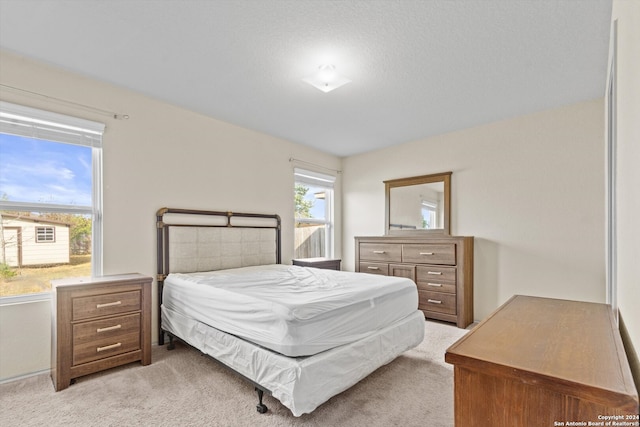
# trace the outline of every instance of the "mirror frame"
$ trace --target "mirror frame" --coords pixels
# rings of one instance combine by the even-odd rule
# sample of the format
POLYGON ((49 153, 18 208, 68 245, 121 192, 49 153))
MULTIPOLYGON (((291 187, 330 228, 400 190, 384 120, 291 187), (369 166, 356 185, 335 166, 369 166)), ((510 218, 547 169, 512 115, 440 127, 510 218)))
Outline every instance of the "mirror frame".
POLYGON ((397 235, 416 234, 428 233, 450 235, 450 227, 451 183, 451 178, 452 172, 444 172, 442 173, 434 174, 404 178, 383 181, 385 185, 385 234, 393 234, 397 235), (424 184, 436 182, 444 182, 444 220, 443 228, 435 229, 409 230, 390 230, 390 192, 392 188, 424 184))

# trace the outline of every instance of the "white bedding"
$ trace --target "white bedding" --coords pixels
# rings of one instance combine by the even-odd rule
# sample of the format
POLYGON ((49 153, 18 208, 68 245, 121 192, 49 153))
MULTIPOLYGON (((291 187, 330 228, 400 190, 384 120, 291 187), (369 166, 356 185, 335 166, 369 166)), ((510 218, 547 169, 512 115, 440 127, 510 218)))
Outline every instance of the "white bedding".
POLYGON ((410 315, 358 341, 331 349, 314 356, 291 358, 263 348, 213 328, 186 316, 172 311, 162 306, 162 328, 180 338, 189 344, 212 357, 265 388, 296 416, 311 412, 327 400, 352 386, 378 368, 390 362, 402 353, 420 344, 424 338, 424 314, 416 310, 410 315))
POLYGON ((416 312, 418 305, 417 287, 410 279, 275 264, 199 273, 169 274, 164 282, 163 295, 163 308, 288 356, 310 355, 360 340, 385 327, 416 312))

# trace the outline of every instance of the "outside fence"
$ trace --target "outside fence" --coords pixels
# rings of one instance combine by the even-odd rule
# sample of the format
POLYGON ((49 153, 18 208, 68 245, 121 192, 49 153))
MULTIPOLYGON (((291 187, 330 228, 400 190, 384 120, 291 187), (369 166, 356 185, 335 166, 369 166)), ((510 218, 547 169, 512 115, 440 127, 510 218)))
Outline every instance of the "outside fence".
POLYGON ((294 258, 305 258, 322 257, 325 253, 325 226, 323 225, 317 226, 297 225, 295 229, 295 238, 294 242, 295 246, 295 251, 294 258))

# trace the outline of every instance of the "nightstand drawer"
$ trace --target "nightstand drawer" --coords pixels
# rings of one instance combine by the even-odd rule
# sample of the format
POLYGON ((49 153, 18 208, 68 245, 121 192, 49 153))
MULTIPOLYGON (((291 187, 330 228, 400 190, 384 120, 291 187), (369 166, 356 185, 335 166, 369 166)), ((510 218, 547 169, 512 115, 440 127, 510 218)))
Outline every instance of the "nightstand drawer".
POLYGON ((73 345, 76 347, 89 343, 101 342, 104 340, 113 340, 123 335, 127 335, 131 333, 139 334, 140 330, 140 321, 141 317, 139 313, 134 314, 96 321, 87 322, 73 325, 73 345))
POLYGON ((123 313, 134 311, 139 311, 141 308, 141 302, 140 291, 129 291, 131 292, 114 293, 83 297, 73 299, 72 318, 74 321, 123 313))
POLYGON ((452 294, 419 290, 419 309, 441 313, 456 315, 456 295, 452 294))
POLYGON ((135 331, 108 338, 104 338, 78 345, 73 346, 73 364, 74 366, 89 362, 107 358, 108 357, 140 349, 140 333, 139 328, 135 331))

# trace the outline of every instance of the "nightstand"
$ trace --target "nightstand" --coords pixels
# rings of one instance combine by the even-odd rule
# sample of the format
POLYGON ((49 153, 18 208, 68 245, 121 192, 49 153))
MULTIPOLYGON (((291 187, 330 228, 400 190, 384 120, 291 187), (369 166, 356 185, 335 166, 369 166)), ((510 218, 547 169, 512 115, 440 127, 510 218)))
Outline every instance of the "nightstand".
POLYGON ((151 277, 138 274, 127 274, 89 278, 71 278, 52 281, 52 337, 51 375, 56 392, 67 388, 75 378, 139 360, 144 365, 151 364, 151 277))
POLYGON ((341 269, 341 259, 332 259, 321 257, 316 258, 311 258, 293 259, 292 261, 293 265, 301 266, 306 267, 311 267, 324 269, 337 270, 341 269))

